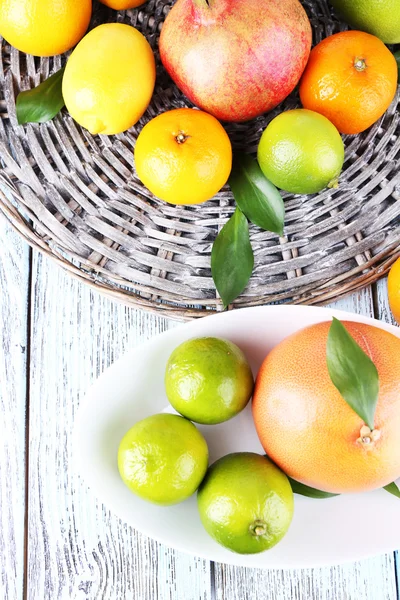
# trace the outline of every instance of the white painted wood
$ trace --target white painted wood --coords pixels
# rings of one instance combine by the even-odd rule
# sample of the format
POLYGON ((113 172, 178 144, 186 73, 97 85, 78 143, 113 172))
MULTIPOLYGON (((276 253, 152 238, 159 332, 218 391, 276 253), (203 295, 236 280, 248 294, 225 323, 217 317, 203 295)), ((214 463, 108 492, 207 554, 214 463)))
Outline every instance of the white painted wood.
POLYGON ((385 322, 393 324, 397 324, 390 309, 388 297, 387 277, 379 281, 376 286, 376 317, 385 322))
POLYGON ((29 249, 13 232, 3 219, 0 219, 0 342, 1 346, 0 361, 0 430, 1 434, 0 451, 0 564, 1 568, 0 589, 0 598, 7 600, 20 600, 23 594, 25 483, 25 417, 26 395, 26 366, 28 350, 27 329, 27 310, 29 271, 29 249))
POLYGON ((365 315, 370 317, 374 317, 374 309, 372 288, 367 288, 331 304, 328 306, 334 307, 337 309, 365 315))
POLYGON ((89 599, 120 600, 205 600, 210 598, 210 575, 208 562, 174 552, 136 533, 99 505, 93 495, 72 471, 70 441, 75 412, 92 380, 125 350, 176 324, 113 303, 84 287, 46 259, 35 254, 33 264, 34 303, 33 307, 30 394, 29 514, 28 528, 28 600, 89 599))
MULTIPOLYGON (((322 569, 286 571, 240 569, 223 565, 215 564, 215 600, 381 600, 397 600, 394 554, 386 556, 381 556, 353 564, 322 569)), ((367 315, 373 317, 373 297, 371 287, 332 304, 336 308, 367 315)))
MULTIPOLYGON (((92 494, 73 472, 71 467, 70 440, 74 414, 92 380, 126 349, 176 324, 114 304, 83 287, 47 260, 34 256, 30 390, 29 484, 27 600, 81 599, 128 600, 264 600, 268 599, 321 600, 393 600, 397 599, 393 555, 374 558, 360 563, 327 569, 288 572, 252 570, 216 565, 211 572, 209 563, 173 551, 146 538, 119 521, 97 502, 92 494)), ((0 556, 2 571, 0 598, 15 600, 22 598, 23 564, 25 349, 27 345, 26 329, 27 249, 0 225, 0 281, 2 285, 0 304, 2 346, 6 351, 0 359, 0 430, 6 434, 6 441, 0 447, 0 556), (5 297, 4 289, 14 290, 5 297)), ((336 304, 338 308, 372 314, 372 297, 370 289, 336 304)), ((377 290, 382 319, 388 308, 381 285, 377 290)))
POLYGON ((348 600, 397 600, 394 572, 394 556, 390 555, 379 559, 372 559, 344 566, 322 569, 283 571, 269 571, 245 569, 236 569, 224 566, 216 570, 216 600, 348 600))

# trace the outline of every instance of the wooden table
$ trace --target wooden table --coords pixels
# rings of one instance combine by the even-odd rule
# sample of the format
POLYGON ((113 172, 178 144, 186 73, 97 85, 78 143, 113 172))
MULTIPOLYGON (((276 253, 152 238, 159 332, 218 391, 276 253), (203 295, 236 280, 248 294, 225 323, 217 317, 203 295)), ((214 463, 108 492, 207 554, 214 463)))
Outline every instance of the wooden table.
MULTIPOLYGON (((176 552, 137 533, 103 507, 71 467, 71 434, 76 410, 91 382, 126 350, 177 324, 172 321, 139 312, 111 302, 78 283, 51 262, 31 250, 0 219, 0 334, 3 351, 0 357, 0 522, 0 600, 68 600, 72 599, 139 600, 399 600, 399 571, 396 578, 396 556, 391 554, 348 565, 322 569, 283 571, 247 569, 217 564, 176 552)), ((391 319, 387 304, 386 281, 335 304, 341 308, 387 320, 391 319)))

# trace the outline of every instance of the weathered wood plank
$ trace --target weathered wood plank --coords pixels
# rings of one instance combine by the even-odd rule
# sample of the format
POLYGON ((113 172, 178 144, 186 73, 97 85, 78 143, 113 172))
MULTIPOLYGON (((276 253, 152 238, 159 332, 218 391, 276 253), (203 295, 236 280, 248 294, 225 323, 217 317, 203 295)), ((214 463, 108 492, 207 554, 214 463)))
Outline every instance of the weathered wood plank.
POLYGON ((0 343, 2 351, 0 355, 0 430, 1 434, 0 455, 0 563, 1 567, 0 596, 6 600, 20 600, 23 595, 24 567, 24 523, 25 501, 25 420, 28 341, 27 332, 27 310, 29 279, 29 247, 21 241, 6 223, 4 219, 0 219, 0 343))
POLYGON ((125 350, 174 325, 164 319, 148 315, 111 302, 81 285, 44 258, 34 255, 32 278, 34 294, 33 302, 30 401, 29 519, 28 571, 29 598, 44 600, 70 599, 139 600, 173 599, 200 600, 210 599, 209 563, 176 553, 139 534, 117 519, 99 504, 83 482, 73 473, 70 443, 75 411, 92 381, 125 350))
MULTIPOLYGON (((252 600, 256 598, 260 600, 327 600, 397 600, 394 555, 391 554, 352 564, 329 568, 288 571, 257 570, 215 564, 215 600, 252 600)), ((369 288, 331 305, 337 309, 373 316, 373 291, 369 288)))
POLYGON ((394 558, 392 554, 378 559, 372 559, 338 567, 319 569, 280 571, 269 570, 237 569, 225 566, 216 570, 216 600, 315 600, 397 600, 394 572, 394 558))
POLYGON ((181 552, 177 552, 160 544, 158 556, 159 561, 158 568, 158 600, 211 600, 212 596, 210 570, 210 563, 199 558, 191 558, 181 552))
POLYGON ((392 324, 397 325, 395 320, 390 309, 388 297, 387 278, 383 278, 376 285, 375 291, 376 295, 376 306, 375 310, 376 314, 376 318, 388 323, 392 324))

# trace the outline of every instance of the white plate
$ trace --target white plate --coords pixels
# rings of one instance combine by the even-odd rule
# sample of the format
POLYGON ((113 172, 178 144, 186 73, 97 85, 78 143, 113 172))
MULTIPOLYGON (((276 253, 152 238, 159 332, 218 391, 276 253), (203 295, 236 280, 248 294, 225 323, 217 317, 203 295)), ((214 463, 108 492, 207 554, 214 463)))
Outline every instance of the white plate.
MULTIPOLYGON (((171 507, 157 507, 136 497, 122 483, 117 468, 117 449, 122 436, 135 422, 151 414, 169 410, 163 383, 165 365, 170 354, 177 345, 190 338, 209 335, 227 338, 239 345, 245 353, 255 374, 268 351, 286 336, 307 325, 330 319, 333 314, 339 318, 371 323, 400 337, 400 329, 362 316, 323 308, 288 306, 267 306, 232 311, 208 317, 171 330, 129 352, 102 374, 92 387, 77 415, 74 436, 75 463, 78 469, 100 500, 122 519, 143 533, 176 549, 212 560, 243 566, 267 568, 313 567, 340 563, 394 550, 400 545, 400 500, 382 490, 358 495, 347 495, 325 500, 313 500, 296 495, 294 520, 284 540, 271 550, 257 555, 242 556, 226 550, 211 539, 201 525, 194 496, 182 504, 171 507)), ((262 452, 251 417, 251 412, 248 406, 245 411, 232 420, 220 425, 200 427, 209 444, 211 461, 233 451, 249 451, 262 452)))

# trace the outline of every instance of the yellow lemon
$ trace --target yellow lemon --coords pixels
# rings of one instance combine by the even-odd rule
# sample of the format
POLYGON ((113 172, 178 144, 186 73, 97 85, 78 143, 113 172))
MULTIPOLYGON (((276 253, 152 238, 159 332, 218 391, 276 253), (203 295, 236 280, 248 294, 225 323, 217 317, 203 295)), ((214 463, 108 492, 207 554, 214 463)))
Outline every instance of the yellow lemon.
POLYGON ((128 129, 136 123, 147 109, 153 93, 155 82, 155 60, 150 46, 144 36, 132 26, 116 23, 111 23, 98 26, 85 36, 72 53, 68 61, 63 79, 62 92, 67 109, 74 119, 93 134, 104 134, 108 135, 120 133, 128 129))
POLYGON ((92 0, 0 0, 0 34, 10 44, 22 52, 38 56, 50 56, 63 53, 72 48, 84 35, 88 27, 92 10, 92 0))
POLYGON ((204 202, 213 197, 227 182, 232 166, 232 147, 228 136, 221 124, 211 115, 195 109, 183 108, 162 113, 150 121, 143 129, 137 139, 135 150, 135 163, 138 177, 150 191, 164 201, 174 204, 196 204, 204 202))
POLYGON ((146 2, 146 0, 100 0, 100 2, 109 7, 116 10, 122 10, 134 8, 140 6, 146 2))

